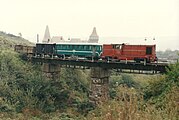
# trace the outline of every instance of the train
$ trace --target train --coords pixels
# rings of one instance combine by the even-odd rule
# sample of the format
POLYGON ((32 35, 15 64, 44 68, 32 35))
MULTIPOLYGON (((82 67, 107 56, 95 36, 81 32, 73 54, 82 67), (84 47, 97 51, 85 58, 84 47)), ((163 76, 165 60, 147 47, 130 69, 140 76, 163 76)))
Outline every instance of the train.
POLYGON ((17 51, 24 51, 20 49, 24 49, 26 53, 29 52, 29 54, 31 54, 35 57, 46 57, 55 58, 55 57, 63 59, 83 60, 87 60, 96 61, 101 60, 108 61, 112 61, 119 62, 123 60, 128 61, 132 61, 139 62, 144 61, 148 63, 157 61, 156 50, 156 45, 132 45, 121 43, 123 44, 105 44, 87 43, 37 43, 35 47, 31 46, 32 47, 24 47, 16 46, 15 49, 17 51), (29 49, 31 50, 26 50, 29 49))

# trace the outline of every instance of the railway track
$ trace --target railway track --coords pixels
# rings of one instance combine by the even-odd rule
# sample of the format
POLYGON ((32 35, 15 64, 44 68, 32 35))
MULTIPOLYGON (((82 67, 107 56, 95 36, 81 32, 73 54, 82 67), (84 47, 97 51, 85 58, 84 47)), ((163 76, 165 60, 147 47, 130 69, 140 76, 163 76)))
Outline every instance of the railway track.
POLYGON ((63 67, 77 68, 88 69, 92 67, 100 67, 106 69, 114 69, 120 72, 138 73, 145 73, 143 74, 152 73, 150 74, 165 73, 167 71, 167 67, 169 70, 169 68, 168 64, 164 63, 140 63, 124 61, 119 62, 107 61, 98 61, 80 60, 71 60, 67 59, 53 58, 46 58, 36 57, 32 56, 34 57, 29 58, 29 60, 35 63, 43 63, 58 64, 62 66, 63 67))

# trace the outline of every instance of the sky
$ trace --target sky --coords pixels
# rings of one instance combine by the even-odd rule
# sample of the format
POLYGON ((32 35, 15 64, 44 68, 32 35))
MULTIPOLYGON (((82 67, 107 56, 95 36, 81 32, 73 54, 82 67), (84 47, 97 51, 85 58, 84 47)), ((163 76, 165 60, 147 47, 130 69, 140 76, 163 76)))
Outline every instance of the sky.
MULTIPOLYGON (((24 38, 28 39, 33 42, 36 42, 36 36, 38 33, 42 41, 44 34, 46 25, 50 26, 49 27, 51 36, 64 36, 65 39, 72 38, 79 38, 88 39, 92 31, 93 27, 96 27, 99 37, 106 42, 106 38, 112 37, 133 38, 142 38, 136 42, 144 42, 145 37, 152 39, 153 37, 160 38, 155 40, 161 50, 166 49, 179 49, 179 0, 0 0, 0 30, 5 32, 10 33, 17 35, 21 33, 24 38), (161 39, 165 36, 167 39, 161 39)), ((135 40, 128 39, 126 42, 130 42, 135 40)), ((109 41, 110 42, 114 41, 111 38, 109 41)))

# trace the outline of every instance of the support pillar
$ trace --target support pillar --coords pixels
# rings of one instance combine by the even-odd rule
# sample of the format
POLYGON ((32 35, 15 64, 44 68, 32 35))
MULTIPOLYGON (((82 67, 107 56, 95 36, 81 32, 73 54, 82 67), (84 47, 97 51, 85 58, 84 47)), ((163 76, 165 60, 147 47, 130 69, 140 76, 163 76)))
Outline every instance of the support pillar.
POLYGON ((102 68, 98 67, 92 67, 91 70, 91 91, 89 96, 91 101, 92 102, 97 105, 108 100, 109 96, 109 70, 107 69, 102 68))
POLYGON ((47 78, 54 80, 60 77, 60 72, 61 68, 60 70, 60 65, 58 64, 44 63, 43 62, 42 69, 42 70, 47 78))

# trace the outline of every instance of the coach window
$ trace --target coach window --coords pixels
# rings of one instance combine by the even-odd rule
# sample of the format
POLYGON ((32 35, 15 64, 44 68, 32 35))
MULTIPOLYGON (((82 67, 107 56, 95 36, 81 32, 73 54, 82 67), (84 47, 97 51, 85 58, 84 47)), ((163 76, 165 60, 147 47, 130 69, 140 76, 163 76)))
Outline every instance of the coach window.
POLYGON ((100 50, 100 46, 96 47, 99 49, 97 50, 100 50))
POLYGON ((76 49, 79 49, 79 45, 78 46, 77 44, 76 49))
POLYGON ((99 46, 96 46, 95 49, 98 50, 99 50, 99 46))
POLYGON ((86 50, 86 46, 83 46, 83 50, 86 50))

